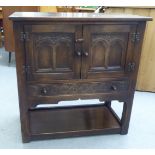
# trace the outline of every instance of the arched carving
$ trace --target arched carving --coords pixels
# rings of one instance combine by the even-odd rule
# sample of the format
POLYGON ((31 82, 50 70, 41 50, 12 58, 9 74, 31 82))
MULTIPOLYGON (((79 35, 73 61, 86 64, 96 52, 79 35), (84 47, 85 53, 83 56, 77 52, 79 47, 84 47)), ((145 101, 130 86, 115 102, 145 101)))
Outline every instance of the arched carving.
POLYGON ((124 44, 122 40, 118 39, 113 39, 110 44, 109 53, 109 57, 108 66, 112 67, 113 66, 117 67, 115 66, 121 66, 122 62, 122 58, 124 49, 124 44), (117 56, 117 60, 116 58, 117 56))
POLYGON ((68 36, 65 36, 58 35, 54 36, 38 36, 36 40, 35 41, 35 45, 38 46, 41 44, 50 44, 52 46, 57 44, 61 42, 67 42, 65 43, 70 44, 72 42, 72 38, 68 36))
POLYGON ((112 40, 119 40, 123 42, 124 42, 124 35, 120 34, 122 33, 113 32, 109 33, 111 32, 107 32, 105 33, 97 34, 93 34, 92 37, 93 42, 99 41, 103 40, 101 41, 105 41, 107 44, 111 44, 109 43, 114 41, 112 40))
POLYGON ((96 38, 95 40, 94 38, 92 45, 91 52, 92 64, 91 62, 92 66, 93 67, 105 67, 105 61, 106 53, 108 48, 108 44, 107 41, 101 38, 96 38))
POLYGON ((66 44, 66 41, 63 41, 62 39, 62 41, 55 45, 55 49, 56 55, 55 60, 56 58, 56 64, 54 64, 58 67, 56 68, 72 68, 72 58, 73 52, 72 54, 73 49, 72 44, 66 44))
POLYGON ((35 61, 36 66, 36 70, 40 72, 43 72, 48 69, 48 73, 49 71, 51 72, 56 71, 62 68, 62 69, 65 68, 68 70, 72 70, 72 63, 71 61, 74 49, 73 44, 73 36, 70 34, 57 34, 53 33, 51 34, 38 34, 34 36, 33 49, 33 54, 35 61))
POLYGON ((99 34, 98 33, 92 34, 92 43, 91 47, 92 63, 92 67, 96 67, 99 69, 108 70, 108 69, 112 70, 118 68, 116 69, 123 67, 120 65, 124 64, 122 62, 123 58, 125 55, 125 50, 126 42, 124 41, 126 37, 126 34, 122 33, 112 32, 108 32, 99 34))

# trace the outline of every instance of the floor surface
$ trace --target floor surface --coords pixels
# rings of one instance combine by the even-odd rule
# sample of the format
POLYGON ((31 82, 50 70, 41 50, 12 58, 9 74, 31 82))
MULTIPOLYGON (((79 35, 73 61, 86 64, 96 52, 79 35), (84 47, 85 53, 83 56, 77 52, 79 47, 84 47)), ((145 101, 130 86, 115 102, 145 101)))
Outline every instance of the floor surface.
MULTIPOLYGON (((126 135, 108 135, 94 136, 73 138, 59 139, 52 140, 34 141, 29 143, 23 144, 21 140, 20 124, 19 117, 18 96, 17 91, 16 70, 15 65, 14 54, 12 60, 11 65, 8 66, 8 54, 2 47, 0 50, 0 148, 35 148, 58 148, 63 148, 74 149, 72 148, 81 149, 89 148, 96 149, 112 149, 135 148, 155 148, 155 93, 137 92, 136 91, 135 95, 132 113, 130 124, 129 133, 126 135)), ((114 107, 119 114, 120 112, 119 105, 115 101, 114 107)), ((95 100, 88 100, 89 103, 98 102, 95 100)), ((82 103, 86 103, 86 101, 82 101, 82 103)), ((80 103, 80 101, 76 101, 80 103)), ((71 103, 74 104, 74 102, 71 103)))

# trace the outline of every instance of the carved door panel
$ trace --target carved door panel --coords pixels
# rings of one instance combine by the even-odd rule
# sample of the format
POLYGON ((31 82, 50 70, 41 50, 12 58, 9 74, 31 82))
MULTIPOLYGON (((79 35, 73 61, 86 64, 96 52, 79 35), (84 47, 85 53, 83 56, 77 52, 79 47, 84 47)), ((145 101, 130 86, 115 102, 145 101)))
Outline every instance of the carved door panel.
POLYGON ((80 78, 81 56, 76 55, 77 51, 81 50, 80 44, 75 44, 75 39, 81 37, 82 33, 82 30, 80 26, 70 25, 26 25, 24 28, 25 32, 26 40, 25 38, 26 58, 27 74, 27 78, 28 80, 43 81, 60 80, 69 79, 80 78))
POLYGON ((105 78, 110 76, 111 77, 123 77, 127 73, 128 67, 128 63, 132 61, 133 50, 134 48, 134 44, 131 37, 134 32, 136 32, 136 25, 92 25, 94 26, 89 25, 85 25, 84 28, 83 34, 84 40, 83 47, 82 68, 82 78, 105 78))

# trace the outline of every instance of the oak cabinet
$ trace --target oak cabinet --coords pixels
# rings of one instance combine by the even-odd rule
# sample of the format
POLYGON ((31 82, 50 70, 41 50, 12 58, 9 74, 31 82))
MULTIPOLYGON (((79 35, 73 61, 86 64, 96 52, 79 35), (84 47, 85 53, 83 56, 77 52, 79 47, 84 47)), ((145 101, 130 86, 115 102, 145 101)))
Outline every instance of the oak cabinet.
POLYGON ((40 13, 15 13, 9 17, 13 20, 14 25, 16 52, 19 99, 21 122, 23 142, 27 142, 31 140, 49 138, 72 136, 100 134, 107 134, 114 133, 127 134, 128 130, 133 100, 138 68, 145 25, 146 21, 151 19, 151 17, 147 17, 127 15, 117 15, 119 16, 89 13, 40 13), (98 99, 102 102, 92 105, 85 105, 50 107, 59 103, 59 101, 70 100, 75 100, 78 99, 98 99), (112 100, 117 100, 124 103, 123 106, 122 116, 120 119, 111 106, 112 100), (46 107, 43 105, 51 105, 46 107))

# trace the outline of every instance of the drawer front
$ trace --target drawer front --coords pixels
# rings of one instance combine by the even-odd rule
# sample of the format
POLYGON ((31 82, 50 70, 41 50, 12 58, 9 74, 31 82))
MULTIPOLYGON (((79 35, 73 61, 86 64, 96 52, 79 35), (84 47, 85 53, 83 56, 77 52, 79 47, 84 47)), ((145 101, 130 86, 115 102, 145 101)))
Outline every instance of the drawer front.
POLYGON ((125 80, 126 81, 116 81, 98 82, 91 82, 73 83, 63 83, 45 84, 40 84, 28 85, 28 95, 34 97, 49 96, 66 95, 86 94, 104 93, 113 93, 117 92, 126 91, 129 89, 129 81, 125 80))

